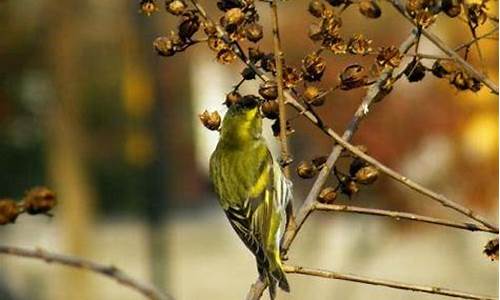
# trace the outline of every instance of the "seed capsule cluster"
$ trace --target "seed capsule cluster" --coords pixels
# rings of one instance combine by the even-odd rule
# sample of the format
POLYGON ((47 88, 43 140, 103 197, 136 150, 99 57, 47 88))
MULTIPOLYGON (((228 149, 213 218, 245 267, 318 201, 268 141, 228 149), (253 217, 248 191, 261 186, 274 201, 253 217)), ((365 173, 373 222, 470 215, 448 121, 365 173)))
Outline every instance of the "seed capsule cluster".
POLYGON ((54 193, 45 187, 36 187, 28 191, 27 191, 25 195, 19 202, 12 199, 0 199, 0 225, 5 225, 10 223, 14 223, 20 214, 25 213, 32 215, 41 214, 50 215, 50 211, 57 205, 57 201, 54 193))

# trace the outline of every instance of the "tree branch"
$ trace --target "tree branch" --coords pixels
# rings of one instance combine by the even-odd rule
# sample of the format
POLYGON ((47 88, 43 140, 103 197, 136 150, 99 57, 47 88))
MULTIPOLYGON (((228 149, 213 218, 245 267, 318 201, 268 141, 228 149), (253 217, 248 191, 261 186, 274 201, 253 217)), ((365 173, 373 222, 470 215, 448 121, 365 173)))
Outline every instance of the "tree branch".
POLYGON ((139 281, 126 274, 113 265, 104 265, 86 259, 65 255, 53 253, 40 249, 33 250, 10 246, 0 245, 0 254, 10 255, 15 256, 35 259, 43 261, 47 263, 53 263, 86 270, 100 274, 114 280, 120 284, 138 292, 150 299, 157 300, 171 300, 174 298, 162 292, 150 285, 139 281))
POLYGON ((471 223, 458 222, 442 219, 408 213, 403 212, 369 208, 350 206, 346 205, 324 204, 316 202, 314 205, 314 210, 336 212, 341 212, 372 215, 390 217, 396 220, 400 220, 403 219, 445 226, 472 231, 478 231, 498 234, 498 231, 484 226, 471 223))
POLYGON ((439 295, 465 299, 488 300, 495 300, 495 297, 478 295, 465 292, 457 291, 439 287, 416 285, 393 281, 377 279, 362 276, 340 273, 317 269, 307 268, 299 266, 293 266, 285 265, 284 268, 285 272, 290 273, 306 275, 347 281, 351 281, 365 284, 382 286, 392 288, 439 295))
MULTIPOLYGON (((451 48, 447 45, 438 37, 429 31, 422 27, 421 31, 424 36, 442 51, 449 56, 465 70, 471 75, 478 79, 490 89, 494 93, 498 95, 499 93, 498 85, 496 84, 484 74, 476 69, 466 61, 451 48)), ((399 0, 388 0, 396 9, 399 13, 403 15, 407 20, 415 26, 416 25, 412 18, 407 15, 404 4, 399 0)), ((477 41, 475 39, 473 43, 477 41)))

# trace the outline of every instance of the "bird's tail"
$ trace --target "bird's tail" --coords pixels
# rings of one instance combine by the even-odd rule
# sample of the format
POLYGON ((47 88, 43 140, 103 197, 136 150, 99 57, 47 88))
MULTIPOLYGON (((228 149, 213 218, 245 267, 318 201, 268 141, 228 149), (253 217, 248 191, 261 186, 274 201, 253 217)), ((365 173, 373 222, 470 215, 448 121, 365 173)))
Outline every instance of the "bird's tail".
POLYGON ((274 300, 276 296, 276 288, 277 286, 286 292, 290 291, 289 283, 288 282, 285 273, 282 268, 281 262, 279 261, 274 263, 270 263, 267 269, 261 270, 261 275, 267 283, 269 287, 269 292, 271 300, 274 300))

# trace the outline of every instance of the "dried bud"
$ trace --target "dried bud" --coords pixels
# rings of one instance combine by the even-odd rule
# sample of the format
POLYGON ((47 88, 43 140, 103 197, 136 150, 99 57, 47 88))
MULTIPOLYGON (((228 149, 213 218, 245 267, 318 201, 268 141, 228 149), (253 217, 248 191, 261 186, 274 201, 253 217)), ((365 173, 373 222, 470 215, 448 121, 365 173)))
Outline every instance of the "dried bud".
POLYGON ((311 81, 319 81, 324 73, 326 66, 326 62, 324 58, 315 53, 313 53, 306 56, 302 61, 302 69, 304 73, 304 79, 311 81))
POLYGON ((367 166, 362 168, 356 172, 355 177, 356 182, 363 184, 371 184, 377 180, 379 172, 375 167, 371 166, 367 166))
POLYGON ((338 37, 339 35, 342 24, 342 19, 337 15, 332 12, 330 17, 326 17, 327 13, 328 14, 327 12, 331 12, 330 10, 325 10, 325 17, 323 19, 322 26, 322 30, 323 32, 331 37, 338 37))
POLYGON ((365 70, 363 66, 355 64, 347 67, 340 75, 340 88, 343 90, 348 90, 360 87, 365 85, 367 80, 367 76, 362 74, 365 70))
POLYGON ((379 53, 376 58, 376 60, 378 65, 384 67, 388 66, 394 68, 398 66, 399 66, 400 62, 401 62, 402 56, 399 51, 399 49, 393 46, 389 46, 391 47, 387 47, 379 48, 379 53))
POLYGON ((204 126, 208 129, 210 130, 214 130, 214 131, 219 129, 221 122, 221 118, 218 112, 216 111, 210 113, 206 110, 201 114, 199 114, 199 118, 204 126))
POLYGON ((241 73, 242 77, 246 80, 251 80, 255 79, 256 75, 255 71, 250 67, 246 67, 241 73))
POLYGON ((245 35, 248 40, 252 42, 256 43, 262 39, 263 37, 263 26, 257 23, 252 23, 245 27, 245 35))
POLYGON ((225 64, 229 64, 233 62, 237 57, 235 53, 230 49, 226 47, 225 47, 218 51, 217 56, 217 61, 220 63, 225 64))
POLYGON ((446 14, 447 15, 452 18, 459 16, 461 12, 461 3, 457 0, 442 0, 442 9, 446 14))
POLYGON ((15 201, 14 201, 10 199, 0 199, 0 225, 5 225, 10 223, 14 223, 16 219, 20 213, 20 211, 15 201))
POLYGON ((207 36, 214 36, 217 34, 217 30, 215 25, 212 21, 208 21, 208 20, 204 22, 203 21, 202 26, 204 31, 207 36))
POLYGON ((329 48, 332 52, 334 54, 339 55, 346 54, 348 49, 348 45, 341 37, 337 37, 337 38, 331 40, 331 41, 329 44, 329 48))
POLYGON ((358 3, 360 13, 369 18, 379 18, 381 15, 381 10, 377 3, 375 1, 369 0, 363 0, 358 3))
POLYGON ((264 99, 269 100, 273 100, 277 99, 278 95, 278 91, 276 82, 274 81, 267 81, 260 84, 258 92, 264 99))
POLYGON ((154 0, 141 0, 140 5, 140 11, 148 16, 159 10, 154 0))
POLYGON ((261 109, 262 113, 266 118, 271 119, 278 119, 279 115, 279 105, 278 101, 274 100, 269 100, 271 101, 266 101, 261 105, 261 109))
POLYGON ((243 5, 242 1, 238 0, 220 0, 217 2, 217 6, 220 10, 225 11, 226 11, 233 8, 241 8, 243 7, 242 3, 243 5))
POLYGON ((336 199, 337 195, 335 188, 331 187, 326 187, 322 189, 318 196, 318 201, 321 203, 328 204, 330 204, 334 203, 335 199, 336 199))
POLYGON ((227 107, 229 107, 237 103, 241 100, 242 96, 236 91, 233 91, 226 95, 226 99, 224 103, 227 107))
POLYGON ((225 43, 222 39, 215 37, 209 37, 207 41, 208 47, 212 50, 217 52, 227 47, 225 43))
POLYGON ((168 57, 168 56, 172 56, 176 53, 175 48, 175 46, 172 40, 166 37, 157 37, 153 43, 154 48, 158 54, 158 55, 168 57))
POLYGON ((316 106, 320 106, 324 104, 325 100, 325 98, 324 97, 320 97, 322 93, 322 92, 318 87, 314 86, 307 86, 303 94, 306 103, 316 106))
POLYGON ((421 80, 425 77, 426 72, 426 68, 422 65, 420 61, 414 60, 405 68, 404 73, 407 78, 409 82, 417 82, 421 80))
POLYGON ((245 17, 245 15, 241 9, 239 8, 233 8, 225 12, 224 19, 224 25, 227 26, 236 26, 240 24, 241 24, 245 17))
POLYGON ((200 21, 198 16, 195 14, 191 12, 187 13, 184 13, 182 17, 181 18, 180 23, 178 26, 178 32, 179 36, 182 41, 189 41, 192 37, 199 29, 200 25, 200 21))
POLYGON ((308 179, 312 178, 317 175, 318 171, 316 167, 312 164, 306 161, 302 161, 298 164, 297 168, 297 172, 298 176, 304 179, 308 179))
POLYGON ((310 1, 308 9, 309 13, 313 16, 319 18, 322 16, 325 9, 325 5, 319 0, 314 0, 310 1))
POLYGON ((358 55, 365 55, 369 54, 374 50, 371 48, 372 40, 367 39, 361 34, 357 34, 352 37, 349 41, 348 46, 348 50, 351 54, 358 55))
POLYGON ((53 208, 54 208, 57 203, 57 201, 54 193, 48 189, 44 187, 35 187, 27 192, 23 200, 25 209, 28 214, 42 214, 47 213, 53 208))
MULTIPOLYGON (((488 241, 488 242, 485 246, 483 252, 483 253, 487 255, 489 259, 490 259, 493 261, 498 261, 499 257, 499 241, 498 237, 488 241)), ((1 217, 1 212, 0 215, 1 217)))
POLYGON ((433 75, 439 78, 442 78, 449 75, 453 73, 457 70, 457 65, 456 67, 455 63, 450 60, 436 60, 433 65, 432 67, 432 71, 433 75))
POLYGON ((309 27, 308 35, 311 40, 314 41, 318 41, 323 39, 323 31, 321 27, 317 24, 312 23, 309 27))
POLYGON ((488 18, 488 9, 485 4, 485 2, 480 2, 482 3, 474 3, 468 6, 468 18, 471 23, 472 27, 475 28, 481 24, 484 24, 488 18))
POLYGON ((167 0, 165 3, 166 8, 167 12, 177 16, 183 14, 187 7, 186 3, 182 0, 167 0))

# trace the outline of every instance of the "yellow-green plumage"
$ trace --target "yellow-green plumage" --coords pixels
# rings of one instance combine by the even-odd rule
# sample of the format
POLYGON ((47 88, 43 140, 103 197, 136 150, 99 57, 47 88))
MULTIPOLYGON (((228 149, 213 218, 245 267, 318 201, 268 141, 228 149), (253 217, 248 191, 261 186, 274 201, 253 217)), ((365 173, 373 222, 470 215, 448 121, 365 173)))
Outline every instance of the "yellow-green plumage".
POLYGON ((280 242, 285 229, 286 221, 286 207, 291 198, 291 185, 283 175, 280 168, 273 158, 262 136, 262 122, 256 102, 251 99, 249 101, 232 105, 224 118, 219 142, 210 160, 210 176, 219 199, 220 204, 226 213, 231 225, 245 244, 256 257, 258 270, 262 279, 268 281, 271 298, 274 299, 277 283, 284 291, 289 291, 289 286, 283 270, 280 255, 280 242))

